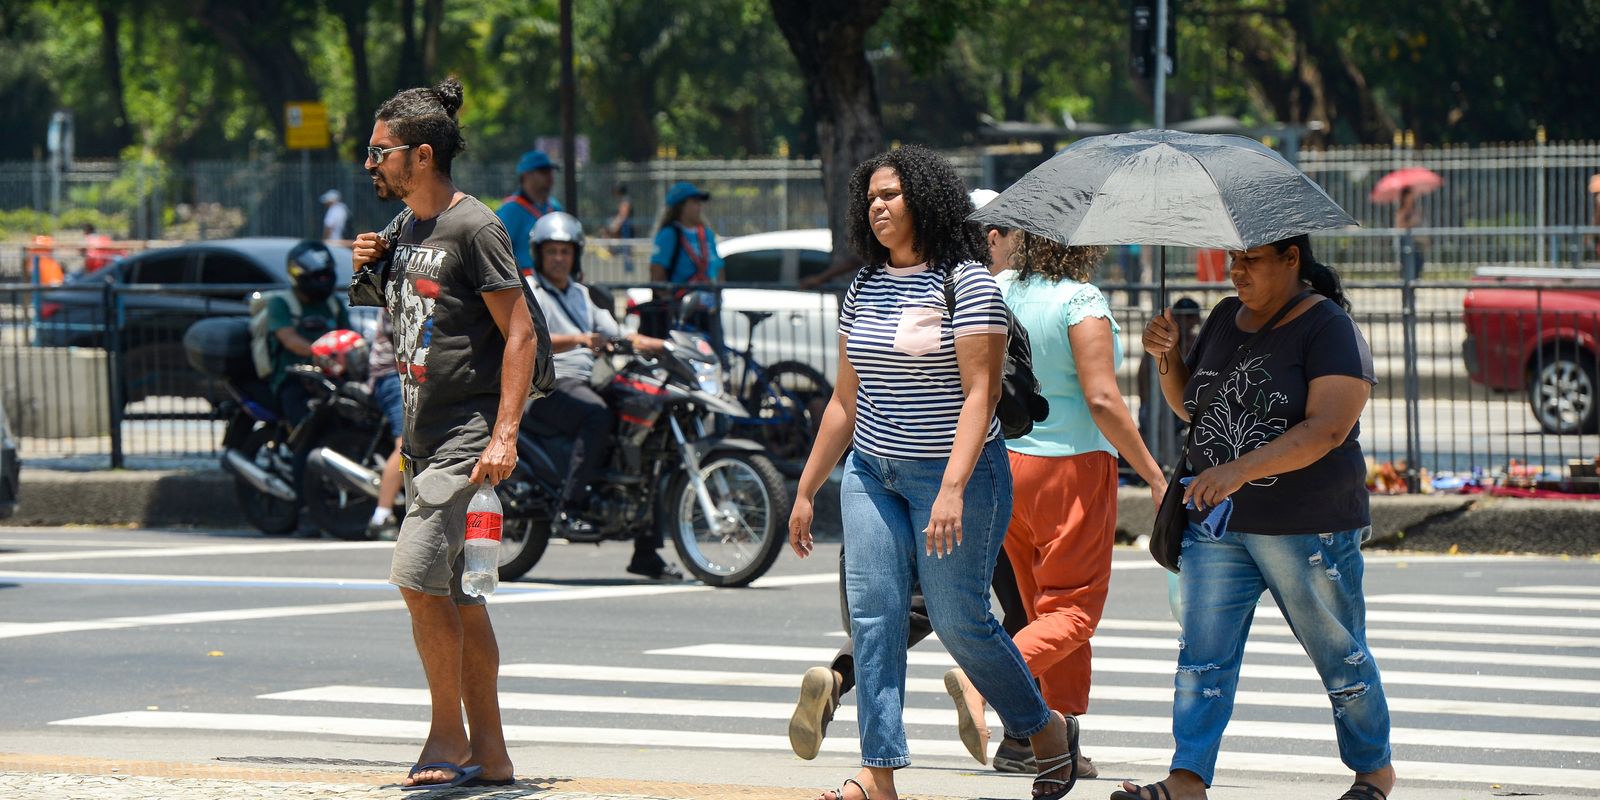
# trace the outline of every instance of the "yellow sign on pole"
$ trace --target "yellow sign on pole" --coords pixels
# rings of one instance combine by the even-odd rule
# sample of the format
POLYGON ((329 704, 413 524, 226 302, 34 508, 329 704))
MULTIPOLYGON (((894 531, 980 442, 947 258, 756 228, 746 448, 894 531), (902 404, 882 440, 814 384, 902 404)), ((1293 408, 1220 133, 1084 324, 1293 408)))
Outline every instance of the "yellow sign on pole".
POLYGON ((325 104, 320 102, 291 102, 285 104, 286 126, 286 148, 293 150, 307 150, 324 149, 330 147, 331 141, 325 104))

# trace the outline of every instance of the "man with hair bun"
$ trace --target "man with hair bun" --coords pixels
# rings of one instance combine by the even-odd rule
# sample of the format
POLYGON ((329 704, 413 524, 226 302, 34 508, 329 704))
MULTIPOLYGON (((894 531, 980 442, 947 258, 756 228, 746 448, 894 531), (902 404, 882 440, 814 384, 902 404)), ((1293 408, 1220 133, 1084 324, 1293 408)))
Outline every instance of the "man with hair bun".
POLYGON ((378 109, 365 164, 380 200, 401 200, 407 206, 382 233, 363 233, 354 244, 355 269, 379 269, 392 322, 396 365, 402 381, 403 422, 401 429, 404 477, 409 505, 395 543, 390 582, 399 587, 412 619, 413 636, 430 686, 432 727, 416 763, 401 785, 408 789, 513 784, 513 767, 505 743, 497 694, 498 648, 483 598, 465 595, 461 585, 467 504, 480 483, 494 484, 507 478, 516 466, 516 431, 534 374, 538 332, 545 324, 521 280, 510 240, 500 220, 480 201, 456 189, 450 177, 451 160, 465 148, 457 116, 464 92, 453 77, 435 87, 401 90, 378 109))

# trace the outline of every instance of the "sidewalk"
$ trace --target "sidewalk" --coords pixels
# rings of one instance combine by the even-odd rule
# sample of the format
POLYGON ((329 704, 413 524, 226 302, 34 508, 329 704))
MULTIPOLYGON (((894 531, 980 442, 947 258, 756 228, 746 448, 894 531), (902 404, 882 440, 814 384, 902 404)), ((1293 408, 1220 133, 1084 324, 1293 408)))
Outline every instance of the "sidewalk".
MULTIPOLYGON (((523 774, 515 786, 407 792, 395 782, 407 767, 404 763, 332 758, 240 760, 191 763, 29 755, 0 753, 0 798, 48 798, 66 800, 146 800, 182 797, 188 800, 315 798, 539 798, 543 800, 812 800, 824 786, 784 786, 523 774)), ((1011 798, 1025 800, 1030 786, 1023 776, 1000 776, 980 770, 912 767, 900 779, 904 800, 939 800, 959 798, 1011 798)), ((1218 776, 1218 784, 1209 791, 1210 800, 1273 798, 1317 800, 1337 797, 1349 783, 1344 779, 1235 773, 1218 776)), ((1405 781, 1401 775, 1404 800, 1455 800, 1524 794, 1518 789, 1497 784, 1463 787, 1405 781)), ((1104 798, 1120 786, 1116 779, 1081 780, 1071 794, 1071 798, 1104 798)), ((1569 791, 1540 788, 1533 793, 1551 800, 1575 800, 1583 795, 1569 791)), ((633 752, 612 750, 616 772, 638 771, 628 759, 633 752)), ((854 775, 854 767, 828 765, 840 778, 854 775)), ((1157 769, 1143 765, 1140 780, 1155 780, 1157 769)), ((766 779, 795 782, 793 769, 766 779)))

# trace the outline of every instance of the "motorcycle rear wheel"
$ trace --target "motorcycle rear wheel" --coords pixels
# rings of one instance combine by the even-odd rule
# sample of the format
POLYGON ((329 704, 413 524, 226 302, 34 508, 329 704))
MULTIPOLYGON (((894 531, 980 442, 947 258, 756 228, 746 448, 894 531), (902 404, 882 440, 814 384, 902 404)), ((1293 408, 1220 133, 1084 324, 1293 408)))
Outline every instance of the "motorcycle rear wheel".
POLYGON ((666 513, 661 515, 664 536, 671 539, 683 565, 700 581, 711 586, 733 588, 747 585, 769 571, 786 542, 785 527, 790 506, 787 488, 778 469, 768 457, 754 453, 720 453, 707 458, 699 471, 718 511, 736 526, 726 533, 716 533, 708 523, 688 475, 680 473, 672 479, 666 498, 666 513))
MULTIPOLYGON (((284 536, 294 532, 298 526, 299 503, 286 501, 259 491, 243 478, 235 477, 236 498, 240 509, 249 523, 263 534, 269 536, 284 536)), ((252 460, 261 465, 265 449, 281 446, 276 441, 275 430, 269 426, 261 426, 250 432, 238 449, 252 460)))

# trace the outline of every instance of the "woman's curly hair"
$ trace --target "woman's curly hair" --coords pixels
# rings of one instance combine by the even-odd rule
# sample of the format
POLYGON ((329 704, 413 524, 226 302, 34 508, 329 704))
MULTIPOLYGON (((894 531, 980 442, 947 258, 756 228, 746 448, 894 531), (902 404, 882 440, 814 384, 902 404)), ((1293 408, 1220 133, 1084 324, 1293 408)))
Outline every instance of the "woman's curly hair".
POLYGON ((1026 282, 1036 276, 1052 281, 1070 280, 1080 282, 1089 282, 1108 249, 1103 246, 1069 246, 1024 230, 1020 234, 1020 243, 1011 253, 1009 266, 1018 270, 1017 283, 1026 282))
POLYGON ((867 197, 872 175, 881 168, 891 168, 899 177, 903 198, 912 221, 914 249, 932 265, 950 266, 968 261, 989 263, 988 250, 979 226, 966 223, 966 217, 974 211, 965 183, 946 160, 927 148, 915 145, 906 145, 877 155, 857 165, 849 184, 848 239, 852 249, 863 262, 870 265, 887 263, 889 252, 872 231, 868 216, 871 203, 867 197))

